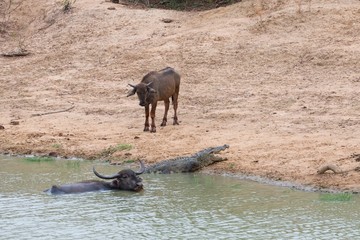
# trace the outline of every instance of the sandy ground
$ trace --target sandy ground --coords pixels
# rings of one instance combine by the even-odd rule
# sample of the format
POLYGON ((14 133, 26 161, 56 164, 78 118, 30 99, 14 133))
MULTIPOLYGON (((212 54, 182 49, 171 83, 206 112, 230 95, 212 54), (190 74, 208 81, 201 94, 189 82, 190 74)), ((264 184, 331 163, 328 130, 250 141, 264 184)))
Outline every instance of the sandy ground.
MULTIPOLYGON (((184 12, 139 8, 97 0, 76 1, 69 13, 63 14, 61 4, 46 0, 27 1, 8 15, 6 30, 0 31, 0 52, 5 53, 22 46, 32 53, 26 57, 0 58, 0 124, 4 129, 0 130, 0 153, 45 155, 50 153, 65 157, 101 158, 119 162, 131 159, 144 159, 147 164, 178 156, 188 155, 208 147, 229 144, 230 148, 221 154, 229 160, 209 167, 205 170, 220 173, 224 172, 257 176, 311 186, 360 192, 360 105, 360 4, 359 0, 337 1, 263 1, 246 1, 230 6, 203 12, 184 12), (157 133, 143 132, 144 110, 139 104, 136 96, 125 97, 129 90, 128 83, 137 84, 148 71, 161 69, 167 66, 175 67, 182 76, 179 101, 179 126, 160 127, 164 106, 162 102, 157 105, 157 133), (345 172, 336 174, 330 171, 320 175, 316 171, 325 164, 334 164, 345 172), (119 150, 105 157, 106 150, 120 144, 129 144, 133 149, 119 150), (68 111, 38 116, 33 115, 72 108, 68 111), (162 19, 172 19, 172 23, 165 23, 162 19), (12 125, 10 121, 17 121, 20 125, 12 125)), ((169 118, 174 113, 171 108, 169 118)))

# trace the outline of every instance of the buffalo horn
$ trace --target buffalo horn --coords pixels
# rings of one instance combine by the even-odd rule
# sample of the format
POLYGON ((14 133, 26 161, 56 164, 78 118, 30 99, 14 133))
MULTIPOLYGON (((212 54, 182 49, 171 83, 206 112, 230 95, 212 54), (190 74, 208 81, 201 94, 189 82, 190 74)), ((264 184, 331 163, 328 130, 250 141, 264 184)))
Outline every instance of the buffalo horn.
POLYGON ((93 167, 93 171, 96 176, 103 179, 114 179, 120 176, 120 175, 119 173, 109 176, 105 176, 98 173, 95 169, 95 167, 93 167))
POLYGON ((141 167, 139 171, 134 173, 136 173, 136 175, 139 175, 145 172, 145 167, 144 163, 140 160, 139 160, 141 167))
POLYGON ((135 86, 131 84, 127 84, 133 88, 134 89, 128 92, 127 97, 134 95, 136 92, 136 86, 135 86))
MULTIPOLYGON (((107 176, 105 176, 100 174, 95 170, 95 166, 93 166, 93 171, 96 176, 103 179, 114 179, 120 177, 120 174, 118 173, 113 175, 107 176)), ((145 167, 144 163, 140 160, 139 160, 141 167, 139 171, 134 173, 137 175, 139 175, 145 172, 145 167)))

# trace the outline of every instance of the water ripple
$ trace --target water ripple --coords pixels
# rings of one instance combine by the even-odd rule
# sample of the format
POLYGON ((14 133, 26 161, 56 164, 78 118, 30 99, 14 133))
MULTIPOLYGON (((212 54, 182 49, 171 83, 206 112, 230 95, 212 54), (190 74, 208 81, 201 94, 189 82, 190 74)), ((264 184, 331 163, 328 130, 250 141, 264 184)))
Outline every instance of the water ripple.
POLYGON ((21 162, 4 162, 0 160, 1 168, 0 183, 1 188, 0 197, 0 239, 101 239, 105 238, 114 239, 241 239, 355 239, 360 237, 360 196, 354 196, 348 201, 322 201, 320 194, 290 190, 286 188, 274 187, 218 176, 210 176, 198 174, 151 175, 144 175, 145 191, 140 193, 124 192, 104 192, 54 196, 45 194, 41 191, 56 182, 70 182, 79 180, 79 171, 90 176, 91 164, 87 162, 76 164, 77 168, 68 168, 65 162, 50 163, 23 166, 21 162), (19 173, 20 167, 26 174, 19 173), (32 176, 33 171, 37 176, 32 176))

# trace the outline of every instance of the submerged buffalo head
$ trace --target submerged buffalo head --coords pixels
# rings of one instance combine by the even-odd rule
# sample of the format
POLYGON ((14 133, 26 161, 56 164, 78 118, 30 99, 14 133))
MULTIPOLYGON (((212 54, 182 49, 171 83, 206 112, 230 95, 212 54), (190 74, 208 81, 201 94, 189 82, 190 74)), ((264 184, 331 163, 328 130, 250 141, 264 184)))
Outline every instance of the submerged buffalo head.
POLYGON ((107 176, 98 173, 95 169, 95 167, 93 167, 93 171, 96 176, 103 179, 114 179, 110 184, 111 189, 118 190, 120 190, 141 191, 143 188, 142 179, 137 176, 145 172, 145 167, 142 161, 140 159, 140 163, 141 167, 140 170, 136 172, 130 169, 121 170, 121 171, 113 175, 107 176))
POLYGON ((140 83, 135 86, 131 84, 129 84, 133 89, 128 93, 127 97, 134 95, 136 92, 140 102, 139 103, 140 106, 145 106, 151 103, 154 97, 154 93, 156 93, 156 90, 149 86, 153 83, 151 82, 149 83, 140 83))

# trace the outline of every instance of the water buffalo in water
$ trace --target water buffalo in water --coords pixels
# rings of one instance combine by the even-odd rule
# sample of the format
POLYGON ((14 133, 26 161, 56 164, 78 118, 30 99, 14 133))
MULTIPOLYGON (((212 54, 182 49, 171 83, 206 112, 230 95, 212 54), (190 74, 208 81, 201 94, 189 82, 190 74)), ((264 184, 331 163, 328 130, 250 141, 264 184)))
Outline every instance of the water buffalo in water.
POLYGON ((113 175, 109 176, 105 176, 98 173, 95 169, 95 166, 93 169, 94 174, 98 177, 104 179, 114 179, 113 181, 109 182, 94 180, 83 181, 78 183, 66 184, 58 186, 54 185, 49 189, 43 191, 52 194, 64 194, 79 193, 95 191, 110 190, 116 190, 141 191, 143 188, 142 179, 137 176, 145 172, 145 167, 142 161, 140 161, 141 166, 140 171, 136 172, 130 169, 126 169, 119 172, 113 175))
POLYGON ((158 101, 164 101, 165 105, 165 109, 164 116, 162 121, 161 126, 166 126, 170 100, 169 99, 171 96, 174 109, 173 125, 178 125, 177 111, 178 103, 178 99, 180 83, 180 75, 172 68, 168 67, 158 71, 152 71, 145 75, 140 83, 136 85, 129 84, 133 89, 129 92, 128 97, 134 95, 136 92, 141 106, 145 107, 145 124, 144 131, 156 132, 155 117, 155 113, 158 101), (149 106, 151 103, 151 129, 149 129, 149 106))

